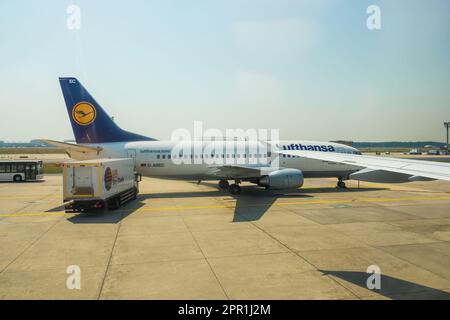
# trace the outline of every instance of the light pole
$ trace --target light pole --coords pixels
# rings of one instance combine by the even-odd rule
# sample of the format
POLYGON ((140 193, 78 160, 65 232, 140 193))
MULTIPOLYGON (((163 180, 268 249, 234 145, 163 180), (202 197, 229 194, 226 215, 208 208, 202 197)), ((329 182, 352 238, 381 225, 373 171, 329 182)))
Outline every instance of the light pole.
POLYGON ((449 147, 449 130, 450 122, 444 122, 444 125, 446 129, 446 152, 448 155, 449 147))

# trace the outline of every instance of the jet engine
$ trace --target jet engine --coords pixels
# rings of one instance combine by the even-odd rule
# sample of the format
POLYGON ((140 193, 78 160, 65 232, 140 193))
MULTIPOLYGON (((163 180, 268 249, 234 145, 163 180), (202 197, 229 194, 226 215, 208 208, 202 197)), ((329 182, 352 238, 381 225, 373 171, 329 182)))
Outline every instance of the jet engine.
POLYGON ((271 172, 267 175, 260 178, 258 182, 258 186, 263 186, 269 189, 295 189, 300 187, 303 185, 304 179, 303 173, 297 169, 282 169, 271 172))

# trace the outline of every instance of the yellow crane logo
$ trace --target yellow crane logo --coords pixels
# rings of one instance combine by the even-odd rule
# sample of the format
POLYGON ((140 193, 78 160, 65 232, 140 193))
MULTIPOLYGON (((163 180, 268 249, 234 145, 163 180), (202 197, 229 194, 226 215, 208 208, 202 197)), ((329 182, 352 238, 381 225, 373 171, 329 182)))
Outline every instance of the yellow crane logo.
POLYGON ((96 111, 95 107, 91 104, 87 102, 80 102, 73 107, 72 112, 72 117, 75 122, 80 125, 85 126, 92 124, 95 120, 96 116, 96 111))

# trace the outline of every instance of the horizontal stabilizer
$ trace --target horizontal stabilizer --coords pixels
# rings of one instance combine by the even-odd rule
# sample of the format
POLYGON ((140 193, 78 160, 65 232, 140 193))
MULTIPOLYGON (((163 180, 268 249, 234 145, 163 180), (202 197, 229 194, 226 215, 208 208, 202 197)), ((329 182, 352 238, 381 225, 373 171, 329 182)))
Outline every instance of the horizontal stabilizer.
POLYGON ((93 147, 74 144, 45 139, 41 139, 38 141, 41 141, 45 143, 56 147, 61 148, 67 151, 73 151, 85 153, 97 153, 104 149, 100 147, 93 147))

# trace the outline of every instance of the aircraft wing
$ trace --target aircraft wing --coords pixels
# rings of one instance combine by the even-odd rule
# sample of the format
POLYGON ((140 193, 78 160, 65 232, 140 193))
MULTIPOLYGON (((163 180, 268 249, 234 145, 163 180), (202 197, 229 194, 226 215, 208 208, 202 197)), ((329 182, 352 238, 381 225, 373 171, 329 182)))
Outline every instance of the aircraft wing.
POLYGON ((209 175, 216 176, 216 177, 232 179, 257 178, 261 177, 269 172, 274 170, 270 166, 246 164, 247 165, 233 165, 211 166, 209 169, 209 175))
POLYGON ((384 157, 339 153, 324 152, 293 150, 281 150, 277 153, 305 158, 319 160, 326 162, 339 163, 349 165, 361 170, 351 175, 350 178, 357 178, 359 172, 366 174, 376 175, 378 171, 379 174, 389 173, 394 173, 406 176, 409 181, 437 179, 450 181, 450 163, 445 163, 433 161, 418 160, 384 157))
POLYGON ((103 149, 99 147, 94 147, 86 146, 75 144, 56 141, 53 140, 43 139, 38 140, 41 141, 53 146, 61 148, 69 152, 72 151, 80 152, 85 153, 97 153, 103 149))

